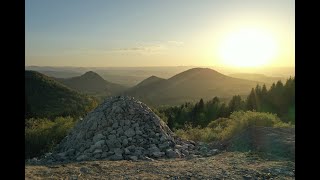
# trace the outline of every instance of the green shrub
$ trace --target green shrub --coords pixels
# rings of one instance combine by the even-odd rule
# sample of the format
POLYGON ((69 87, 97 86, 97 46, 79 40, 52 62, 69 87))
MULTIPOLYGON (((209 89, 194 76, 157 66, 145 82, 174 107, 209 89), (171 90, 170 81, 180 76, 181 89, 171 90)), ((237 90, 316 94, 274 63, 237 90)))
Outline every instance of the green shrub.
POLYGON ((66 136, 70 129, 74 126, 75 122, 73 118, 69 117, 58 117, 53 121, 49 120, 45 118, 43 119, 35 119, 33 118, 26 120, 25 133, 25 158, 30 158, 39 156, 45 153, 50 151, 55 146, 66 136))
POLYGON ((263 112, 247 111, 246 112, 242 111, 236 111, 238 112, 233 112, 230 116, 231 121, 229 121, 228 125, 220 134, 220 138, 223 139, 227 139, 241 132, 247 128, 253 126, 275 127, 290 127, 290 124, 285 123, 280 120, 275 114, 263 112))
POLYGON ((238 111, 232 113, 229 118, 220 118, 209 123, 207 127, 203 128, 198 127, 192 128, 192 126, 185 126, 185 128, 177 130, 176 134, 182 138, 197 141, 202 141, 207 142, 215 140, 223 140, 228 139, 240 133, 250 126, 278 127, 292 127, 292 125, 287 123, 282 122, 275 114, 267 113, 263 112, 245 111, 247 112, 242 111, 238 111))
POLYGON ((198 141, 209 142, 217 139, 217 133, 213 129, 208 127, 204 128, 200 128, 200 126, 196 127, 192 127, 191 125, 186 125, 183 129, 179 129, 175 131, 176 134, 183 139, 193 140, 194 141, 198 141))

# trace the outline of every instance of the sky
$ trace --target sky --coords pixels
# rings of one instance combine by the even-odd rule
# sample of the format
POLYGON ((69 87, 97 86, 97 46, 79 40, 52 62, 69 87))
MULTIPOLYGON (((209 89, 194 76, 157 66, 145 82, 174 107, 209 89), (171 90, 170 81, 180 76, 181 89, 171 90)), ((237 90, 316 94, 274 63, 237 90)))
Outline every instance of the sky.
POLYGON ((263 65, 273 67, 294 67, 295 63, 295 23, 294 0, 164 0, 158 1, 152 0, 35 0, 26 0, 25 13, 25 65, 48 66, 108 67, 157 66, 221 66, 258 65, 260 61, 264 61, 263 65), (254 29, 259 35, 253 37, 253 31, 246 31, 242 34, 243 29, 254 29), (271 42, 269 46, 261 46, 265 42, 271 42))

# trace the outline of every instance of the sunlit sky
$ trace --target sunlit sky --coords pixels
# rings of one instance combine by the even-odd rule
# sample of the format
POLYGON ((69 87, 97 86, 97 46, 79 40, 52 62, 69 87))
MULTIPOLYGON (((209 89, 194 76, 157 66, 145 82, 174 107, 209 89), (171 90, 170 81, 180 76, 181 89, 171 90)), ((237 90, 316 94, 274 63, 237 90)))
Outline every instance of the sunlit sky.
POLYGON ((49 66, 80 66, 84 67, 137 66, 231 66, 239 67, 262 66, 288 66, 293 67, 295 63, 294 49, 295 23, 294 0, 163 0, 159 1, 153 0, 38 0, 26 0, 25 32, 26 38, 25 51, 26 65, 49 66))

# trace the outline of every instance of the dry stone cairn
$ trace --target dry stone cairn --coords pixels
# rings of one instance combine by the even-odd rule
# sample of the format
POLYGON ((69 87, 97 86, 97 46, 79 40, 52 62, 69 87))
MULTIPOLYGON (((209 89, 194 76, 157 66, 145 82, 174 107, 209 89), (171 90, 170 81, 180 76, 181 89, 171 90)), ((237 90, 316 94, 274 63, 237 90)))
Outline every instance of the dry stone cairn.
POLYGON ((187 156, 194 147, 194 144, 183 142, 175 137, 173 133, 163 121, 147 106, 131 97, 122 96, 108 98, 94 110, 76 124, 73 130, 69 133, 46 159, 51 162, 66 161, 73 161, 96 160, 102 159, 111 160, 133 160, 153 158, 175 158, 187 156))

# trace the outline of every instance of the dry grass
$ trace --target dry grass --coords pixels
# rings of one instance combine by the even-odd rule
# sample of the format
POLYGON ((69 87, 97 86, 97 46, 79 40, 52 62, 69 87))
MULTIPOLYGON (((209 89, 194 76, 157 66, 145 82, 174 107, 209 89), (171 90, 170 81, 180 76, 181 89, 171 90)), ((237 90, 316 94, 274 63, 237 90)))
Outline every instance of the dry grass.
POLYGON ((25 168, 25 173, 26 179, 70 179, 74 178, 81 179, 216 179, 242 179, 249 176, 255 179, 267 179, 271 178, 288 179, 294 179, 294 163, 290 161, 267 161, 258 157, 254 154, 249 153, 229 152, 225 152, 214 156, 206 158, 180 159, 167 159, 152 161, 140 161, 136 162, 128 161, 97 161, 74 163, 50 166, 35 166, 27 165, 25 168))

